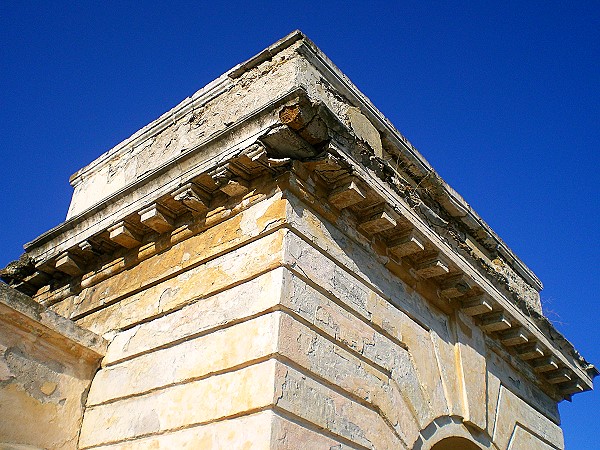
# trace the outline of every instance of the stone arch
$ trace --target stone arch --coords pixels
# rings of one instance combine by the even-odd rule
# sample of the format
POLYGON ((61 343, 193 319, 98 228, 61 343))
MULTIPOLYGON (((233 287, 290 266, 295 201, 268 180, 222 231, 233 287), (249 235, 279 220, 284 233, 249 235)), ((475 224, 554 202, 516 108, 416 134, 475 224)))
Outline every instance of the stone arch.
POLYGON ((414 442, 413 450, 497 450, 497 448, 493 443, 491 437, 484 431, 469 426, 464 423, 461 417, 455 416, 443 416, 437 418, 421 431, 419 438, 414 442))
POLYGON ((480 447, 476 444, 465 438, 461 437, 449 437, 443 439, 432 446, 432 450, 480 450, 480 447))

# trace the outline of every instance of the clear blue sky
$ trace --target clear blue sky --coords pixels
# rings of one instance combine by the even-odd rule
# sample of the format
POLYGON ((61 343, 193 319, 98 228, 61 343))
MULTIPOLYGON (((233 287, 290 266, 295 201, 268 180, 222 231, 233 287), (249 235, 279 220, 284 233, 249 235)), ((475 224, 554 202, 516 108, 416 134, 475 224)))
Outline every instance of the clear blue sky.
MULTIPOLYGON (((0 267, 20 256, 23 244, 64 220, 71 194, 70 175, 216 77, 298 27, 334 61, 496 231, 546 285, 542 297, 547 315, 590 361, 600 364, 598 340, 600 313, 598 294, 599 271, 600 177, 600 2, 351 2, 88 2, 0 1, 0 195, 0 267)), ((598 436, 600 393, 576 394, 573 404, 561 404, 567 449, 600 448, 598 436)))

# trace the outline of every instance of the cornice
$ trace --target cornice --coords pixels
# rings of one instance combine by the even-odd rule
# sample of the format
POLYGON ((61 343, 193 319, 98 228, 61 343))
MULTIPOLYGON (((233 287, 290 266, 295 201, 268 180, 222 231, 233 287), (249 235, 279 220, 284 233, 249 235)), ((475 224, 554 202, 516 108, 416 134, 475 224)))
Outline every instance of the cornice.
POLYGON ((130 137, 108 151, 86 166, 74 173, 69 179, 71 186, 76 187, 80 184, 83 178, 98 170, 107 160, 129 148, 133 147, 162 132, 174 122, 178 121, 187 114, 194 108, 198 108, 227 91, 232 85, 230 78, 226 74, 221 76, 204 87, 152 122, 135 133, 130 137))
POLYGON ((82 358, 86 360, 96 362, 102 359, 106 352, 108 344, 104 339, 88 330, 82 329, 71 321, 57 314, 36 302, 28 296, 0 283, 0 322, 25 331, 39 340, 43 340, 51 344, 51 348, 56 348, 71 354, 77 358, 82 358))
MULTIPOLYGON (((528 283, 539 292, 543 288, 543 284, 533 272, 523 263, 491 228, 470 206, 466 201, 439 176, 428 162, 418 151, 375 106, 337 67, 317 46, 300 31, 296 30, 243 63, 237 65, 148 125, 71 176, 70 180, 73 187, 79 186, 83 179, 98 171, 111 159, 159 134, 171 125, 184 117, 193 110, 199 108, 230 90, 234 83, 251 70, 285 50, 296 44, 296 52, 310 64, 331 84, 334 89, 347 99, 366 116, 382 135, 382 141, 391 143, 387 148, 391 150, 390 159, 401 161, 408 168, 410 175, 422 183, 422 187, 434 187, 438 193, 437 201, 451 216, 455 217, 471 230, 474 237, 487 249, 498 253, 528 283)), ((190 153, 196 152, 209 141, 219 137, 211 136, 203 142, 187 150, 168 164, 149 174, 150 178, 156 172, 176 163, 190 153)), ((307 89, 300 73, 295 88, 307 89)), ((26 250, 37 243, 39 239, 45 237, 46 233, 26 246, 26 250)), ((119 191, 101 202, 111 201, 123 191, 119 191)), ((81 220, 81 213, 74 217, 68 217, 77 220, 81 220)), ((96 210, 103 205, 95 205, 91 208, 96 210)), ((250 117, 243 117, 240 121, 247 121, 250 117)), ((144 182, 148 177, 144 176, 140 181, 144 182)))
POLYGON ((382 134, 382 138, 390 141, 393 152, 391 159, 399 158, 405 161, 411 172, 412 176, 427 180, 434 180, 441 189, 439 202, 444 202, 443 206, 452 216, 457 217, 468 226, 482 232, 491 239, 493 247, 506 258, 515 269, 538 291, 543 290, 543 284, 538 278, 512 251, 507 245, 455 190, 440 177, 425 158, 409 141, 348 78, 339 69, 312 41, 305 37, 302 45, 297 50, 302 55, 322 73, 335 89, 351 101, 353 105, 359 107, 362 112, 382 134))

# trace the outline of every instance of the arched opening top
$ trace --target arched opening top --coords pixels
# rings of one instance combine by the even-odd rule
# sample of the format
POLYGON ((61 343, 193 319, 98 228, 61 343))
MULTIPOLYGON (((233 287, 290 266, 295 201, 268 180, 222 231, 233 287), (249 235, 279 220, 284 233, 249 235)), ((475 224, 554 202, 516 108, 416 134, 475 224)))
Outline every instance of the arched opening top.
POLYGON ((466 426, 463 422, 462 418, 457 416, 442 416, 437 418, 421 431, 420 437, 415 441, 412 450, 489 450, 496 447, 492 444, 492 441, 485 431, 466 426))
POLYGON ((467 439, 462 437, 450 437, 443 439, 434 445, 431 450, 480 450, 480 447, 467 439))

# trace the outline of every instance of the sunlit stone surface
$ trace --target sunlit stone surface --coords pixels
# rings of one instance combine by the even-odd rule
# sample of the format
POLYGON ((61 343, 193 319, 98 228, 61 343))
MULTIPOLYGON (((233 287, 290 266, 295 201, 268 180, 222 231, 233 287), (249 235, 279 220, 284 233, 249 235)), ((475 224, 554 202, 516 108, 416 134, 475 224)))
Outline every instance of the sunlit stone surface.
POLYGON ((597 369, 587 363, 542 315, 539 299, 542 284, 456 192, 445 183, 410 144, 309 40, 297 31, 228 72, 75 174, 71 180, 74 190, 67 221, 26 245, 26 256, 1 273, 13 287, 2 286, 0 308, 0 449, 23 448, 74 449, 445 449, 452 442, 488 449, 563 449, 557 402, 590 388, 597 369))

